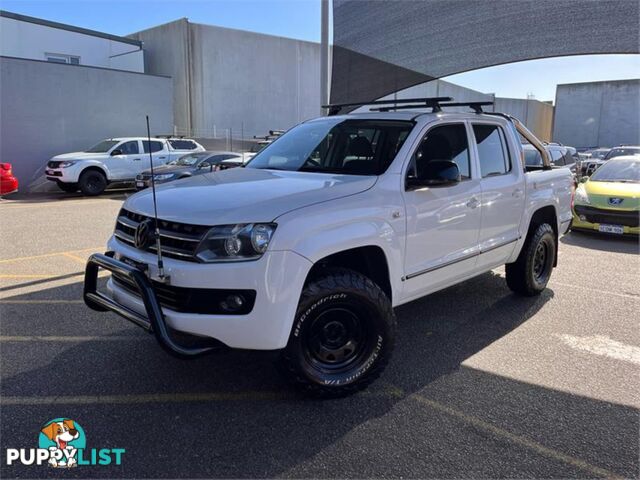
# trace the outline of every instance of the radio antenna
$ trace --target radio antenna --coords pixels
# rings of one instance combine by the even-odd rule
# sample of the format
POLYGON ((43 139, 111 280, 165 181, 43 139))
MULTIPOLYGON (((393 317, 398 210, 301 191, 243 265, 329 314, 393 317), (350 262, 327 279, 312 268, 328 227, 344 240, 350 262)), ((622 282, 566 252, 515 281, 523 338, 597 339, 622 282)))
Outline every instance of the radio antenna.
POLYGON ((146 114, 146 122, 148 138, 148 144, 147 146, 149 154, 151 174, 151 183, 154 211, 155 231, 158 271, 160 280, 164 281, 165 278, 164 271, 162 253, 158 218, 154 171, 151 143, 149 116, 146 114))

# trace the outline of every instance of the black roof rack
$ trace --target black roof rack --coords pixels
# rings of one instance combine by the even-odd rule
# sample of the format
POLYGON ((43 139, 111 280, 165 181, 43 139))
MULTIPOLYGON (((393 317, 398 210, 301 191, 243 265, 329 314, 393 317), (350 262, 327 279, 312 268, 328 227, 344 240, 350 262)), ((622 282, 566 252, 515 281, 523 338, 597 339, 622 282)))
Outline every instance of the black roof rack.
MULTIPOLYGON (((438 102, 431 105, 426 105, 426 107, 431 107, 434 113, 442 111, 442 107, 462 107, 467 106, 473 109, 477 113, 484 113, 481 107, 495 104, 491 101, 480 101, 478 102, 456 102, 440 103, 438 102)), ((380 107, 371 109, 373 111, 379 111, 386 112, 394 110, 399 110, 421 108, 425 108, 425 105, 421 104, 412 104, 408 105, 380 107)))
MULTIPOLYGON (((441 102, 451 101, 452 97, 433 97, 431 98, 420 98, 402 99, 380 100, 365 102, 357 102, 325 105, 321 108, 327 108, 329 116, 337 115, 344 107, 356 107, 372 105, 385 105, 408 104, 419 104, 420 108, 437 106, 441 102)), ((416 106, 411 107, 416 109, 416 106)))
POLYGON ((181 139, 186 138, 184 137, 186 136, 182 135, 162 134, 160 135, 155 135, 155 138, 174 139, 181 139))

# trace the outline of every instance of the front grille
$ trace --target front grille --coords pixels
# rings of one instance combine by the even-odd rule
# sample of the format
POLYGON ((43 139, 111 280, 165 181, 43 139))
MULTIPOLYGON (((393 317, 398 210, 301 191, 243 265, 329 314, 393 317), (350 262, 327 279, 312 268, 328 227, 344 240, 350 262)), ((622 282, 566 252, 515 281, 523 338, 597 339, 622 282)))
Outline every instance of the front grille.
MULTIPOLYGON (((159 225, 163 256, 188 261, 197 262, 195 255, 196 248, 203 237, 210 227, 171 222, 159 219, 157 224, 159 225)), ((149 217, 122 209, 119 214, 114 233, 115 237, 120 241, 130 246, 135 247, 134 240, 135 231, 139 223, 151 217, 149 217)), ((154 242, 144 250, 151 252, 156 252, 156 246, 154 242)))
POLYGON ((47 167, 52 168, 59 168, 61 161, 50 161, 47 163, 47 167))
MULTIPOLYGON (((153 288, 161 306, 177 312, 187 313, 208 314, 245 315, 251 312, 255 302, 256 290, 203 289, 179 287, 153 281, 153 288), (229 305, 226 301, 229 296, 240 296, 243 300, 242 306, 234 309, 224 308, 229 305)), ((139 296, 137 286, 130 280, 113 273, 112 278, 115 284, 133 294, 139 296)))
POLYGON ((611 210, 581 205, 574 206, 577 216, 584 216, 589 223, 593 223, 615 225, 621 225, 631 227, 638 227, 640 223, 640 212, 634 211, 611 210))

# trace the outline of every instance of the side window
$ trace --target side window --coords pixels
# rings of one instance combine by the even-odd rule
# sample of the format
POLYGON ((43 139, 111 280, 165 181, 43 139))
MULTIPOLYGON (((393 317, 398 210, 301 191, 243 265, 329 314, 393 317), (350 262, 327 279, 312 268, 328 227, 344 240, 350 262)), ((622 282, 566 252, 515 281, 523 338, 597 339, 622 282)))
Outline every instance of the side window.
POLYGON ((570 151, 567 150, 564 154, 564 165, 571 165, 575 163, 575 160, 570 151))
POLYGON ((121 144, 117 149, 121 150, 121 151, 123 155, 138 154, 139 152, 139 147, 137 139, 136 141, 128 141, 121 144))
POLYGON ((470 169, 469 149, 466 130, 464 124, 450 124, 436 127, 430 130, 423 139, 414 156, 414 175, 420 178, 420 173, 424 168, 427 163, 433 160, 446 160, 455 162, 458 166, 462 182, 471 178, 470 169))
POLYGON ((498 125, 483 125, 477 124, 472 126, 477 144, 478 153, 481 172, 482 177, 494 176, 508 173, 511 169, 511 164, 507 147, 506 139, 502 130, 498 125))
POLYGON ((154 153, 163 150, 163 146, 162 142, 158 141, 154 141, 152 140, 149 144, 149 141, 144 139, 143 144, 144 153, 154 153), (149 150, 149 146, 150 144, 151 148, 149 150))

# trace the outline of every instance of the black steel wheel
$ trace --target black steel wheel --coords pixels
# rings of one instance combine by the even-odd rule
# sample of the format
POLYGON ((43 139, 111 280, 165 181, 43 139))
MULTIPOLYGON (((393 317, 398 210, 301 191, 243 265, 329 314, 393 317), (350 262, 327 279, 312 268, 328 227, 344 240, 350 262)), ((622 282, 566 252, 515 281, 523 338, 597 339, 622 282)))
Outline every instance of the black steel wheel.
POLYGON ((516 262, 506 265, 506 278, 509 288, 515 292, 527 296, 539 295, 546 287, 550 278, 554 266, 557 249, 557 242, 555 233, 550 225, 545 223, 537 226, 531 230, 516 262))
POLYGON ((308 394, 320 397, 340 397, 363 389, 379 376, 389 359, 395 340, 395 319, 390 301, 381 289, 368 278, 354 271, 339 269, 326 274, 313 281, 304 288, 288 344, 281 356, 282 371, 294 384, 308 394))
POLYGON ((82 193, 89 196, 93 196, 100 195, 107 188, 107 180, 104 174, 97 170, 86 170, 80 175, 79 182, 79 187, 82 193))

